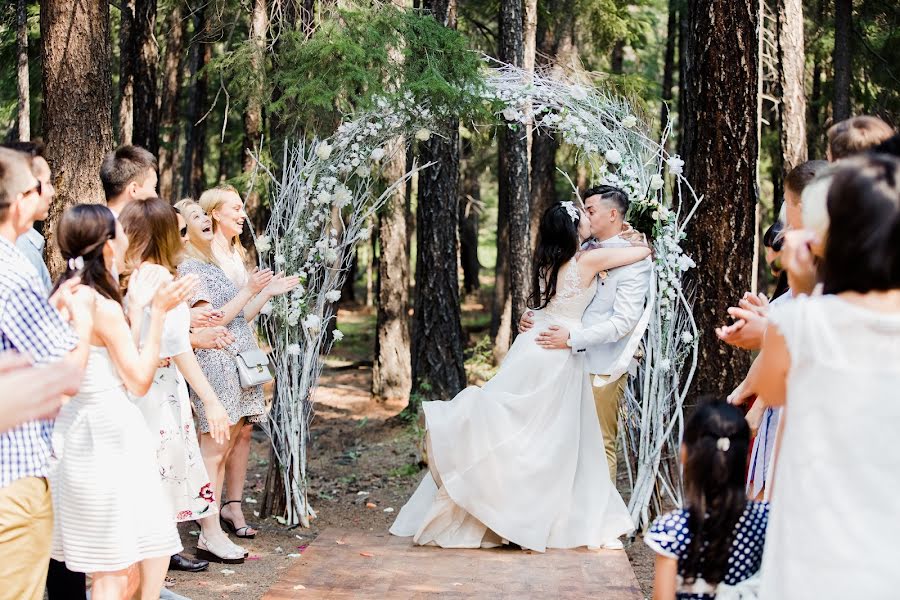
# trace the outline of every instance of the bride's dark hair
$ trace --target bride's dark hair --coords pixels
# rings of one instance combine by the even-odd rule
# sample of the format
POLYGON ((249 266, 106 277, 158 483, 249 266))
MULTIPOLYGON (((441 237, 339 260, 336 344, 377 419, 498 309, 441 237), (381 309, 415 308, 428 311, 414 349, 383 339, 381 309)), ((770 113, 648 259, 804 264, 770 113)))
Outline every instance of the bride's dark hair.
POLYGON ((579 247, 578 226, 582 213, 578 211, 578 218, 574 219, 563 203, 559 202, 546 209, 541 219, 532 264, 532 286, 528 304, 531 309, 542 309, 547 306, 556 293, 557 276, 562 265, 566 264, 576 253, 579 247))

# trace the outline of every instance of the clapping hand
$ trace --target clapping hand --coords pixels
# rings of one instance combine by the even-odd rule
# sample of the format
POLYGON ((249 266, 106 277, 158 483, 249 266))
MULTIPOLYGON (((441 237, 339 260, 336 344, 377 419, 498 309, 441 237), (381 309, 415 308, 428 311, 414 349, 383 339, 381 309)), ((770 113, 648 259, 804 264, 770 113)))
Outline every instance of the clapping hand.
POLYGON ((199 280, 196 275, 187 275, 176 280, 161 285, 153 296, 152 303, 153 308, 166 312, 171 310, 180 304, 186 302, 193 294, 196 286, 199 280))
POLYGON ((284 294, 291 291, 300 284, 300 280, 298 276, 285 276, 282 272, 273 277, 267 286, 265 287, 264 292, 268 297, 272 297, 284 294))
POLYGON ((274 275, 271 269, 265 269, 261 270, 256 266, 250 273, 248 282, 245 286, 254 296, 262 291, 273 280, 274 275))
POLYGON ((742 349, 753 350, 760 348, 768 323, 768 310, 769 306, 768 299, 762 294, 757 296, 747 292, 739 302, 737 307, 731 307, 726 311, 735 321, 730 325, 719 327, 714 330, 719 339, 728 344, 742 349))
POLYGON ((199 306, 191 308, 191 313, 190 328, 210 328, 222 325, 224 314, 219 310, 214 309, 208 306, 199 306))

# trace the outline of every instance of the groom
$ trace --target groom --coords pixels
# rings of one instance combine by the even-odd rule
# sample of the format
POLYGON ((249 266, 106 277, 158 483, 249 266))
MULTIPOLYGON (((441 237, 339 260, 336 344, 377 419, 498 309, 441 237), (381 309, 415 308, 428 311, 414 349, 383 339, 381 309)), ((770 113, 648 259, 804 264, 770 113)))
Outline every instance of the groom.
MULTIPOLYGON (((587 369, 592 376, 594 399, 603 436, 611 480, 615 486, 617 469, 618 409, 620 401, 623 397, 628 376, 628 367, 646 327, 646 319, 642 319, 651 275, 651 259, 647 258, 640 262, 608 271, 599 278, 595 296, 583 315, 583 330, 571 332, 564 327, 552 326, 538 335, 536 342, 546 349, 561 349, 570 348, 572 352, 585 354, 587 369)), ((583 249, 620 246, 628 243, 618 235, 622 232, 629 203, 626 193, 614 186, 602 185, 583 192, 585 209, 590 221, 592 240, 585 243, 583 249)), ((521 318, 519 325, 520 333, 529 330, 534 324, 532 311, 528 311, 521 318)))

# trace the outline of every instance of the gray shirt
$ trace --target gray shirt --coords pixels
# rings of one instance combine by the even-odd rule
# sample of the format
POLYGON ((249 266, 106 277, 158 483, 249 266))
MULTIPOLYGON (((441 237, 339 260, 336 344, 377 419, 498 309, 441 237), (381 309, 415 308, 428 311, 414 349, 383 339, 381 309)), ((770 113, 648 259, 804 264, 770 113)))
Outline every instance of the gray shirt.
POLYGON ((27 232, 21 235, 16 241, 16 247, 34 267, 44 288, 45 293, 48 294, 52 288, 52 281, 43 257, 43 252, 45 244, 45 240, 41 234, 33 228, 29 228, 27 232))

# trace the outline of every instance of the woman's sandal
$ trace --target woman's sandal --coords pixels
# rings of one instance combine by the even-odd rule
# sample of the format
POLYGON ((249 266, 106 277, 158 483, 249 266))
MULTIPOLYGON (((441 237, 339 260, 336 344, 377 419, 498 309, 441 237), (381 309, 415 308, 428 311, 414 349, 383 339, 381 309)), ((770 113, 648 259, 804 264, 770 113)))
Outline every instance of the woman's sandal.
POLYGON ((198 539, 196 551, 196 556, 207 561, 226 564, 243 564, 245 557, 243 549, 232 544, 218 544, 210 545, 209 541, 201 534, 198 539))
POLYGON ((220 507, 219 515, 221 522, 229 532, 233 533, 236 537, 244 539, 255 539, 256 532, 249 534, 246 533, 249 529, 257 529, 249 524, 239 528, 235 527, 234 522, 226 518, 222 514, 221 509, 227 505, 233 503, 241 504, 241 500, 231 500, 223 503, 220 507))

